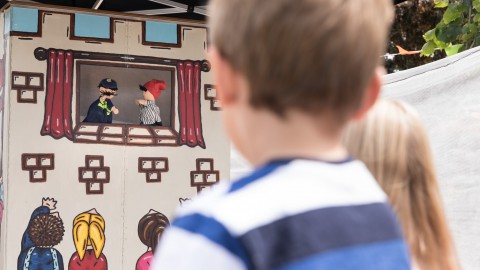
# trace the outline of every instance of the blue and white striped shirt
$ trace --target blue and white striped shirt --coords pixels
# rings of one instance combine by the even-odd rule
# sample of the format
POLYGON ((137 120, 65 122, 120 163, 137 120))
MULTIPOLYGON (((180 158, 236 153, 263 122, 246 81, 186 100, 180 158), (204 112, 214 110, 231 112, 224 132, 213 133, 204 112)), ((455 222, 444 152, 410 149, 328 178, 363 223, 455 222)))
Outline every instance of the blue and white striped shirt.
POLYGON ((407 248, 396 220, 383 192, 361 161, 348 160, 344 162, 332 163, 302 159, 274 161, 256 170, 248 176, 233 183, 223 183, 207 194, 201 196, 189 205, 178 210, 176 218, 169 229, 164 233, 156 255, 152 270, 169 269, 210 269, 238 270, 243 269, 272 269, 281 270, 304 269, 324 269, 347 270, 353 269, 376 270, 410 270, 410 263, 407 248))

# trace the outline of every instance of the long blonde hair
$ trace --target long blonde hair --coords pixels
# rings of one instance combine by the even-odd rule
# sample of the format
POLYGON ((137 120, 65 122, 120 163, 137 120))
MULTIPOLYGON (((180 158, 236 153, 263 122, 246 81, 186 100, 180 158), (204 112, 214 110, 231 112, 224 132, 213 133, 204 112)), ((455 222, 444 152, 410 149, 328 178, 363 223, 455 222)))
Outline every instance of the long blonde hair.
POLYGON ((105 243, 105 222, 102 216, 97 213, 95 209, 93 209, 88 212, 81 213, 75 217, 73 224, 73 238, 76 250, 77 250, 80 260, 83 260, 86 251, 88 246, 92 246, 95 256, 98 259, 102 253, 105 243))
POLYGON ((421 269, 436 270, 448 270, 459 269, 458 261, 443 209, 427 134, 421 121, 415 110, 403 102, 382 100, 378 102, 362 121, 352 123, 348 125, 343 137, 345 145, 351 154, 365 163, 386 193, 400 221, 414 261, 421 269))

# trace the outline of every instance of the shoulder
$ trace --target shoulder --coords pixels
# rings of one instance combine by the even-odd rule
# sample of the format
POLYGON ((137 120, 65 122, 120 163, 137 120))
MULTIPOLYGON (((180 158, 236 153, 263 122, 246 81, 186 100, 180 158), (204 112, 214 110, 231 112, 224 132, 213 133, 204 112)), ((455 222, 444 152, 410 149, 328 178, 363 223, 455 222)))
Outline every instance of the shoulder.
POLYGON ((176 214, 177 218, 197 213, 202 213, 208 215, 215 207, 218 203, 225 199, 224 196, 228 194, 228 190, 230 189, 231 185, 230 183, 225 181, 213 186, 208 190, 204 190, 201 194, 191 200, 193 201, 187 205, 177 208, 176 214))
POLYGON ((77 251, 75 251, 72 255, 70 259, 71 262, 74 262, 79 260, 79 256, 77 251))
MULTIPOLYGON (((180 209, 177 213, 177 217, 167 231, 162 241, 172 243, 201 247, 207 252, 217 251, 222 254, 227 251, 245 264, 264 265, 259 269, 269 269, 287 262, 283 258, 296 255, 289 252, 291 246, 304 246, 307 253, 320 254, 336 246, 349 247, 361 243, 401 238, 393 213, 386 202, 386 197, 362 163, 355 161, 337 164, 305 160, 292 160, 272 162, 254 171, 245 177, 231 183, 223 183, 210 192, 203 194, 188 206, 180 209), (258 246, 258 239, 262 239, 262 245, 258 246), (289 239, 288 244, 282 239, 289 239)), ((398 247, 394 247, 394 254, 401 256, 398 247)))
POLYGON ((100 101, 101 100, 97 99, 95 100, 91 103, 90 107, 97 106, 100 101))
POLYGON ((221 185, 214 191, 195 200, 188 208, 180 209, 178 217, 183 221, 198 222, 211 222, 220 224, 234 235, 241 235, 263 224, 267 224, 283 218, 318 209, 355 205, 372 204, 378 203, 383 205, 386 201, 386 196, 363 164, 357 161, 353 161, 341 164, 331 164, 322 162, 302 160, 272 162, 254 171, 250 174, 230 184, 221 185))
POLYGON ((93 101, 89 107, 89 111, 93 111, 98 109, 99 108, 98 105, 100 101, 98 99, 94 101, 93 101))
POLYGON ((193 199, 191 203, 186 206, 182 206, 177 209, 176 216, 169 229, 169 234, 173 234, 180 238, 185 238, 192 237, 192 239, 198 238, 196 236, 204 237, 212 242, 218 242, 222 239, 232 238, 231 237, 229 230, 223 222, 224 221, 219 215, 219 206, 229 200, 228 196, 228 192, 231 186, 230 183, 224 183, 219 184, 204 192, 197 197, 193 199))
POLYGON ((148 100, 146 104, 148 107, 155 109, 159 109, 158 105, 155 103, 155 101, 148 100))
POLYGON ((148 251, 144 253, 139 259, 139 261, 141 260, 148 261, 152 259, 153 257, 153 255, 152 251, 148 251))
POLYGON ((151 264, 153 257, 153 255, 151 251, 144 253, 138 260, 136 265, 136 269, 138 270, 142 270, 149 269, 149 267, 151 264))
POLYGON ((50 248, 52 249, 52 253, 55 253, 57 257, 63 260, 63 257, 60 251, 54 248, 50 248))
POLYGON ((39 206, 41 207, 38 207, 34 210, 32 214, 32 218, 36 217, 37 216, 42 214, 46 214, 50 213, 50 209, 48 207, 44 206, 39 206))
POLYGON ((100 261, 102 261, 106 262, 107 261, 106 257, 102 252, 99 258, 100 261))

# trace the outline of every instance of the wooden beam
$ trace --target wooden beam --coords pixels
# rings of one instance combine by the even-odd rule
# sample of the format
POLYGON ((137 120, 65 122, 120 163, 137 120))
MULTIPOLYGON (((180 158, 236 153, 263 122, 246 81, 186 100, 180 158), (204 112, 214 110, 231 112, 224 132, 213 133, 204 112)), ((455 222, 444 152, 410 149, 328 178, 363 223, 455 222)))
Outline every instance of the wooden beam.
POLYGON ((105 0, 97 0, 92 8, 92 9, 97 10, 98 10, 98 9, 103 2, 105 0))
POLYGON ((157 3, 164 5, 171 6, 169 7, 179 8, 187 10, 188 9, 188 5, 183 4, 176 2, 168 0, 149 0, 149 1, 157 3))
MULTIPOLYGON (((139 64, 137 63, 148 64, 153 64, 167 66, 172 66, 176 67, 177 63, 182 60, 177 59, 135 55, 121 54, 105 53, 82 51, 72 51, 74 60, 80 59, 89 60, 112 61, 126 63, 139 64)), ((50 50, 56 50, 54 49, 46 49, 41 47, 37 47, 34 51, 34 55, 37 60, 42 61, 46 60, 48 58, 48 54, 50 50)), ((204 72, 209 72, 211 68, 211 63, 207 60, 196 60, 201 62, 201 70, 204 72)))
POLYGON ((185 13, 187 10, 179 8, 165 8, 161 9, 152 9, 146 10, 130 11, 126 13, 133 14, 152 15, 173 14, 180 13, 185 13))

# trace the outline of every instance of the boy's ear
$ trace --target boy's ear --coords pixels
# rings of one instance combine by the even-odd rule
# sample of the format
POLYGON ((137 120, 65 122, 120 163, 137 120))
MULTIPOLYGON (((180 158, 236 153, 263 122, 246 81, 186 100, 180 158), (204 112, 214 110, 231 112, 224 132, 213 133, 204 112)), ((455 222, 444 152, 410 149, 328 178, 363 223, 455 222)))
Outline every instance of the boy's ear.
POLYGON ((379 97, 382 86, 382 77, 385 72, 383 67, 378 67, 375 71, 373 76, 369 83, 365 92, 361 106, 353 116, 352 119, 354 120, 358 120, 362 119, 375 103, 379 97))
POLYGON ((222 57, 219 51, 215 48, 211 48, 208 53, 208 57, 212 65, 212 70, 214 79, 216 86, 217 94, 222 106, 227 106, 236 101, 237 99, 237 89, 238 73, 234 70, 232 66, 226 59, 222 57))

